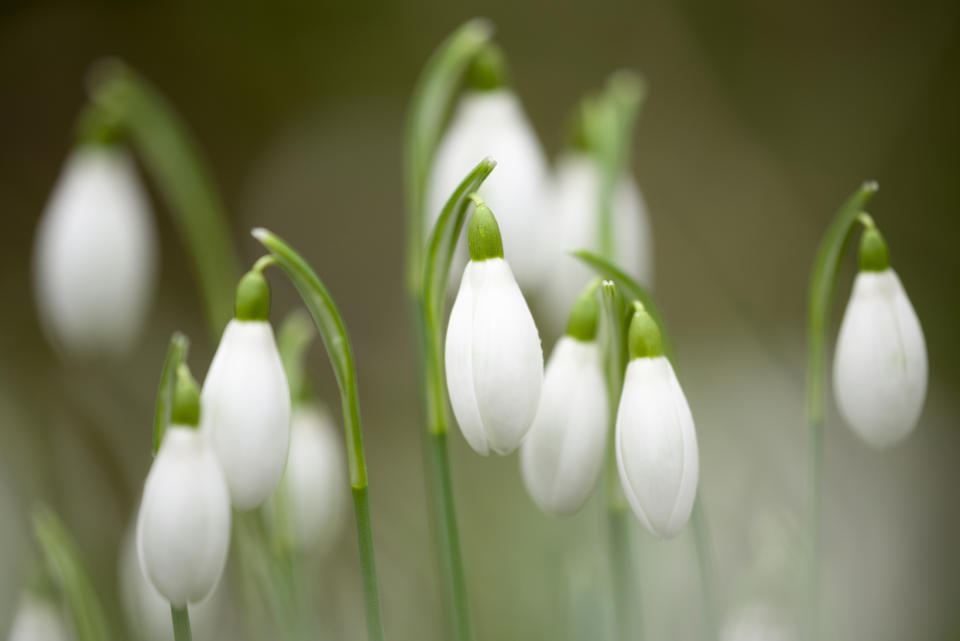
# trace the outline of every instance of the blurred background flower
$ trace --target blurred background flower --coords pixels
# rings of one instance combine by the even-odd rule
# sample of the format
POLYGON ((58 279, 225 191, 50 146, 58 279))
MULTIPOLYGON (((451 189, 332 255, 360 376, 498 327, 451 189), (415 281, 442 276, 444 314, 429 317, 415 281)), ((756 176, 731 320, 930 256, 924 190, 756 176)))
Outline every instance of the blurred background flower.
MULTIPOLYGON (((940 639, 957 633, 960 518, 954 491, 960 481, 960 362, 956 179, 960 168, 960 5, 951 0, 785 3, 668 1, 519 3, 495 0, 482 6, 509 57, 512 83, 546 151, 554 161, 567 143, 567 114, 616 67, 638 68, 650 86, 634 139, 632 166, 655 232, 656 293, 678 347, 682 384, 697 421, 703 499, 708 510, 721 607, 734 617, 741 602, 734 590, 759 555, 747 525, 773 506, 799 515, 803 503, 805 290, 815 247, 836 206, 865 178, 878 179, 882 189, 872 203, 923 327, 930 358, 928 399, 914 435, 883 454, 863 446, 828 404, 824 477, 824 632, 832 639, 940 639)), ((162 255, 153 312, 132 357, 119 364, 64 364, 46 342, 34 304, 30 268, 37 223, 71 147, 87 66, 105 54, 125 58, 168 97, 199 139, 225 197, 233 233, 246 262, 259 255, 248 228, 262 224, 291 239, 326 281, 348 322, 358 360, 374 523, 388 634, 391 639, 441 639, 444 633, 422 472, 416 363, 403 317, 404 301, 401 145, 404 110, 417 75, 435 44, 471 14, 444 2, 214 7, 183 3, 14 3, 0 8, 0 207, 5 225, 0 254, 0 632, 9 631, 32 556, 28 512, 34 500, 45 499, 65 518, 120 631, 117 553, 149 466, 154 393, 168 338, 175 328, 195 337, 191 359, 199 379, 213 352, 187 258, 161 201, 152 194, 162 255)), ((524 492, 516 459, 476 457, 455 430, 450 439, 463 545, 478 639, 577 639, 602 625, 607 570, 599 491, 575 518, 559 520, 543 516, 524 492)), ((650 639, 695 639, 700 626, 688 607, 698 590, 690 532, 660 543, 639 529, 644 623, 650 639)), ((303 578, 315 625, 330 639, 360 638, 364 626, 352 525, 326 557, 312 561, 303 578)), ((336 387, 319 344, 310 351, 309 366, 322 399, 336 399, 336 387)), ((238 638, 240 599, 224 604, 223 638, 238 638)), ((295 293, 285 283, 274 288, 274 322, 296 303, 295 293)), ((849 292, 856 265, 851 255, 837 291, 849 292)), ((546 354, 558 336, 543 335, 546 354)), ((834 338, 842 309, 834 309, 834 338)))

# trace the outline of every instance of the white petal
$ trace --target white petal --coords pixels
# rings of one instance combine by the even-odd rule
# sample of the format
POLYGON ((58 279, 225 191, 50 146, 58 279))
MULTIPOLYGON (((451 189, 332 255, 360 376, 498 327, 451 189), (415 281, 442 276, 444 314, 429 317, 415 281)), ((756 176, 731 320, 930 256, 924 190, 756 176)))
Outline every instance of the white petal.
POLYGON ((139 556, 142 568, 159 593, 173 605, 179 607, 200 601, 211 592, 219 580, 226 560, 229 543, 231 514, 228 490, 216 457, 199 431, 193 428, 170 425, 146 481, 138 522, 137 539, 139 556))
POLYGON ((281 486, 268 501, 265 507, 272 520, 285 519, 282 525, 291 536, 293 544, 299 548, 321 553, 327 551, 336 540, 342 529, 348 489, 347 484, 348 473, 345 463, 345 455, 337 434, 337 427, 326 411, 314 406, 298 406, 293 409, 289 452, 281 486))
POLYGON ((595 485, 604 459, 608 416, 608 406, 604 378, 602 353, 596 341, 582 342, 565 335, 558 342, 547 364, 538 410, 531 430, 521 447, 520 458, 524 481, 530 495, 542 510, 556 514, 572 514, 581 508, 595 485))
MULTIPOLYGON (((439 143, 430 175, 427 191, 427 234, 453 191, 467 174, 484 158, 489 156, 497 161, 497 167, 481 186, 480 193, 495 214, 501 230, 505 254, 524 288, 537 287, 544 277, 544 262, 543 223, 549 176, 547 160, 535 132, 527 119, 515 94, 507 89, 465 93, 458 104, 448 129, 439 143)), ((461 245, 454 263, 454 270, 465 263, 467 254, 461 245)))
POLYGON ((864 441, 878 448, 888 446, 901 440, 911 432, 918 422, 925 398, 928 372, 926 346, 920 323, 898 277, 891 268, 882 272, 861 271, 856 278, 851 297, 844 315, 837 341, 834 365, 834 388, 838 406, 845 420, 864 441))
POLYGON ((240 510, 252 509, 265 501, 276 488, 282 475, 289 443, 291 404, 286 378, 270 324, 262 321, 241 321, 234 319, 227 325, 203 386, 201 421, 204 433, 209 436, 219 459, 229 486, 233 505, 240 510))
MULTIPOLYGON (((543 301, 557 325, 563 324, 575 299, 594 275, 580 260, 568 254, 581 248, 600 253, 599 220, 599 197, 600 175, 595 162, 588 155, 581 153, 569 153, 559 158, 553 179, 552 200, 554 204, 549 214, 550 246, 548 286, 543 301)), ((633 178, 626 174, 618 183, 614 197, 614 261, 647 288, 652 287, 653 273, 653 248, 649 217, 642 197, 633 178)))
POLYGON ((52 341, 76 356, 117 355, 128 351, 139 335, 152 299, 156 268, 156 236, 151 208, 130 157, 117 147, 86 145, 76 149, 69 157, 41 219, 37 233, 34 257, 34 274, 37 302, 44 327, 52 341))
POLYGON ((9 641, 69 641, 73 638, 65 624, 60 611, 50 602, 39 597, 26 594, 21 597, 9 635, 9 641))
POLYGON ((616 449, 618 468, 624 491, 633 510, 651 533, 662 538, 675 537, 689 518, 696 493, 699 466, 697 442, 692 415, 669 361, 663 356, 654 358, 639 358, 631 360, 627 368, 616 424, 616 449))

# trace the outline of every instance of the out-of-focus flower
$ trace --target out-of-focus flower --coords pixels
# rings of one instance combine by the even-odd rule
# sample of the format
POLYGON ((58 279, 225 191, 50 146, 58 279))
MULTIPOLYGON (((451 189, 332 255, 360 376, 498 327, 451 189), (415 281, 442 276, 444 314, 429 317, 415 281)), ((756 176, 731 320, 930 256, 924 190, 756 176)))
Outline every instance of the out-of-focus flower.
MULTIPOLYGON (((516 94, 507 86, 505 62, 499 49, 492 46, 477 56, 468 77, 468 87, 460 99, 448 128, 437 148, 429 178, 426 197, 428 233, 450 195, 469 171, 483 158, 492 156, 497 162, 498 168, 482 185, 480 192, 486 202, 495 210, 504 233, 504 248, 519 281, 525 290, 539 287, 543 280, 547 247, 544 241, 544 216, 549 184, 548 162, 535 133, 526 117, 516 94)), ((457 268, 465 262, 462 250, 453 263, 457 268)))
POLYGON ((203 387, 203 431, 209 437, 226 477, 233 506, 240 510, 252 509, 262 504, 275 490, 280 480, 287 457, 290 434, 291 400, 286 378, 271 326, 268 320, 270 301, 269 285, 259 271, 251 271, 241 279, 237 292, 236 317, 228 323, 206 377, 203 387))
POLYGON ((628 335, 630 359, 626 372, 616 422, 616 456, 620 478, 626 496, 632 508, 645 527, 658 538, 674 537, 689 520, 696 494, 699 469, 698 449, 693 419, 686 399, 670 362, 663 353, 660 331, 655 321, 640 305, 636 304, 628 335))
POLYGON ((185 366, 181 366, 175 386, 171 424, 166 431, 145 483, 137 525, 137 547, 142 570, 157 590, 172 606, 180 607, 199 602, 209 595, 220 579, 226 560, 229 546, 231 517, 229 491, 216 455, 205 437, 197 428, 200 412, 199 390, 185 366))
POLYGON ((285 469, 280 486, 265 505, 271 523, 280 530, 281 536, 287 537, 290 544, 296 548, 321 554, 330 549, 342 530, 346 505, 347 475, 343 449, 337 436, 337 430, 333 420, 325 410, 313 404, 294 405, 291 421, 290 446, 285 469))
POLYGON ((155 229, 149 202, 128 152, 116 145, 86 143, 77 147, 68 158, 39 224, 34 253, 34 281, 40 317, 50 339, 71 355, 79 357, 116 356, 126 353, 138 338, 153 297, 157 257, 155 229))
POLYGON ((609 411, 603 371, 603 354, 597 340, 598 309, 595 287, 589 287, 574 306, 565 335, 560 338, 547 364, 538 410, 529 434, 522 444, 520 456, 521 469, 528 492, 542 510, 555 514, 572 514, 581 508, 595 485, 604 459, 609 411))
POLYGON ((924 336, 917 316, 895 271, 891 268, 885 242, 876 228, 871 226, 863 234, 860 250, 860 270, 855 280, 850 300, 845 311, 836 346, 833 382, 838 406, 843 417, 857 435, 870 445, 879 448, 891 445, 905 438, 916 426, 925 400, 928 372, 927 354, 924 336))
POLYGON ((8 639, 12 641, 72 641, 73 637, 60 612, 52 603, 36 595, 25 593, 21 597, 14 618, 8 639))
POLYGON ((488 207, 478 204, 471 218, 468 235, 471 260, 464 270, 460 288, 451 312, 446 338, 445 357, 448 389, 452 407, 464 436, 473 449, 483 456, 492 451, 505 455, 516 449, 532 424, 538 404, 543 376, 543 358, 539 335, 530 311, 503 255, 503 249, 496 220, 488 207))
POLYGON ((774 606, 760 601, 754 601, 740 607, 723 625, 720 636, 720 641, 793 641, 799 638, 795 630, 784 613, 774 606))

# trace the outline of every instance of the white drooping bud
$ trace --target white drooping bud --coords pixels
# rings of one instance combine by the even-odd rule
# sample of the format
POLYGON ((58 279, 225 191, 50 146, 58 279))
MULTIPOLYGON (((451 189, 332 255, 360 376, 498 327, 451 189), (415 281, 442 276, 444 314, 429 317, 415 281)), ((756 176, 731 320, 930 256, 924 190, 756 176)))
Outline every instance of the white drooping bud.
POLYGON ((9 641, 70 641, 74 638, 66 624, 59 609, 53 604, 45 599, 25 592, 20 599, 8 637, 9 641))
POLYGON ((609 409, 603 369, 603 354, 597 339, 598 313, 595 288, 589 287, 573 307, 566 335, 560 338, 547 364, 538 410, 529 434, 521 446, 520 457, 522 475, 528 492, 541 509, 551 514, 571 514, 582 508, 595 484, 604 460, 609 409))
POLYGON ((269 523, 274 524, 293 546, 301 550, 322 554, 330 549, 341 532, 344 522, 348 488, 347 484, 348 472, 346 468, 343 450, 334 421, 326 411, 314 405, 298 405, 293 408, 289 451, 281 485, 265 505, 269 523))
POLYGON ((229 492, 217 457, 204 436, 195 426, 172 424, 167 429, 146 481, 137 524, 137 548, 142 569, 160 595, 176 608, 199 602, 209 595, 220 579, 226 560, 229 546, 231 517, 229 492))
POLYGON ((34 254, 34 281, 40 318, 50 340, 74 357, 123 356, 133 345, 141 331, 153 297, 157 261, 156 235, 151 208, 130 155, 118 145, 88 144, 77 147, 68 158, 41 219, 37 232, 34 254))
MULTIPOLYGON (((560 323, 582 289, 592 277, 592 272, 578 259, 570 255, 571 251, 584 249, 597 253, 603 253, 600 234, 600 199, 601 173, 596 161, 590 154, 581 151, 566 154, 558 160, 553 179, 552 200, 553 206, 550 211, 551 249, 547 284, 542 303, 548 307, 552 318, 560 323)), ((630 174, 625 174, 615 187, 612 209, 612 260, 637 281, 649 289, 653 281, 653 247, 651 226, 646 206, 636 183, 630 174)))
POLYGON ((859 437, 872 446, 882 448, 901 441, 915 428, 924 404, 928 374, 928 365, 925 341, 918 317, 896 273, 889 265, 885 244, 876 229, 868 229, 864 234, 860 252, 861 269, 855 280, 851 296, 844 314, 836 345, 833 381, 835 395, 841 415, 859 437))
POLYGON ((690 517, 696 495, 699 470, 698 448, 692 413, 670 362, 663 354, 660 332, 653 318, 639 306, 633 314, 628 337, 630 360, 627 367, 615 425, 615 447, 619 476, 627 499, 638 518, 651 533, 660 538, 669 538, 677 535, 690 517))
MULTIPOLYGON (((136 541, 136 524, 128 530, 121 546, 121 555, 119 561, 119 580, 120 594, 128 624, 135 637, 144 641, 175 641, 169 601, 164 599, 144 574, 138 557, 136 541)), ((216 638, 216 631, 224 593, 224 582, 220 581, 209 595, 199 602, 188 606, 193 637, 197 641, 202 641, 216 638)))
MULTIPOLYGON (((498 50, 492 49, 480 55, 471 71, 467 89, 460 99, 447 130, 438 145, 429 176, 426 194, 427 213, 425 234, 429 233, 451 194, 471 169, 486 156, 497 160, 497 170, 484 181, 479 193, 496 213, 504 235, 504 245, 517 279, 525 290, 542 286, 547 248, 544 242, 544 214, 549 185, 548 162, 535 132, 524 113, 517 95, 506 84, 504 62, 498 50)), ((455 256, 454 268, 459 269, 466 260, 461 249, 455 256)))
POLYGON ((269 313, 269 288, 262 274, 253 270, 240 281, 237 298, 237 317, 228 323, 207 374, 202 391, 203 408, 202 427, 211 442, 223 469, 229 487, 232 504, 239 510, 249 510, 261 505, 275 490, 282 475, 287 456, 290 434, 291 400, 286 378, 272 328, 267 318, 269 313))
POLYGON ((539 400, 543 376, 543 358, 539 335, 531 313, 503 255, 503 250, 496 221, 488 208, 480 204, 470 220, 469 241, 471 259, 464 270, 460 288, 451 312, 446 338, 445 357, 448 390, 453 410, 464 436, 473 449, 485 456, 492 450, 499 454, 508 454, 517 448, 532 424, 539 400))

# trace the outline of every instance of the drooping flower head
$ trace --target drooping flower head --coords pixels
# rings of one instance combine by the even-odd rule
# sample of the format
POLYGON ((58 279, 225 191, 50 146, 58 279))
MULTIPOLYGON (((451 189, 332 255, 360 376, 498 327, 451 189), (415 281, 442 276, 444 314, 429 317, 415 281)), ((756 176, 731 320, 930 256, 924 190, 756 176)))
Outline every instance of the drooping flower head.
POLYGON ((531 430, 521 447, 520 458, 522 475, 528 492, 542 510, 555 514, 572 514, 582 507, 596 483, 604 459, 609 411, 603 368, 603 354, 597 339, 598 311, 595 286, 590 286, 581 295, 571 312, 566 334, 559 339, 547 364, 538 410, 531 430))
POLYGON ((270 308, 270 292, 268 283, 260 270, 254 269, 243 277, 238 286, 234 319, 226 327, 205 379, 202 392, 204 409, 203 430, 210 440, 224 471, 233 504, 238 510, 249 510, 261 505, 275 490, 282 475, 289 445, 291 404, 289 389, 271 325, 268 320, 270 308))
POLYGON ((677 534, 689 519, 695 499, 699 472, 698 448, 692 413, 670 362, 664 355, 660 331, 654 319, 637 302, 634 309, 628 334, 629 362, 627 366, 616 421, 615 433, 617 466, 624 492, 633 510, 645 527, 658 538, 670 538, 677 534))
MULTIPOLYGON (((499 48, 491 44, 477 56, 468 74, 467 86, 453 114, 450 125, 438 145, 428 181, 426 200, 427 210, 425 236, 434 224, 450 194, 481 157, 494 157, 499 169, 484 182, 479 193, 497 214, 504 235, 504 243, 517 279, 525 290, 540 286, 545 275, 544 206, 548 188, 549 173, 547 160, 535 132, 524 113, 518 97, 509 86, 505 59, 499 48)), ((464 263, 465 257, 461 250, 453 262, 457 268, 464 263)))
POLYGON ((856 434, 870 445, 880 448, 894 444, 906 437, 916 426, 925 400, 928 372, 927 354, 924 336, 916 313, 896 273, 891 267, 886 243, 870 218, 865 218, 867 225, 861 240, 859 270, 839 331, 834 362, 833 383, 838 406, 843 417, 856 434))
POLYGON ((479 203, 471 217, 468 234, 470 257, 449 319, 445 349, 447 385, 454 413, 465 438, 474 450, 483 455, 491 451, 506 455, 516 449, 532 424, 539 400, 543 374, 543 359, 539 335, 531 313, 506 260, 497 222, 488 206, 479 203))

